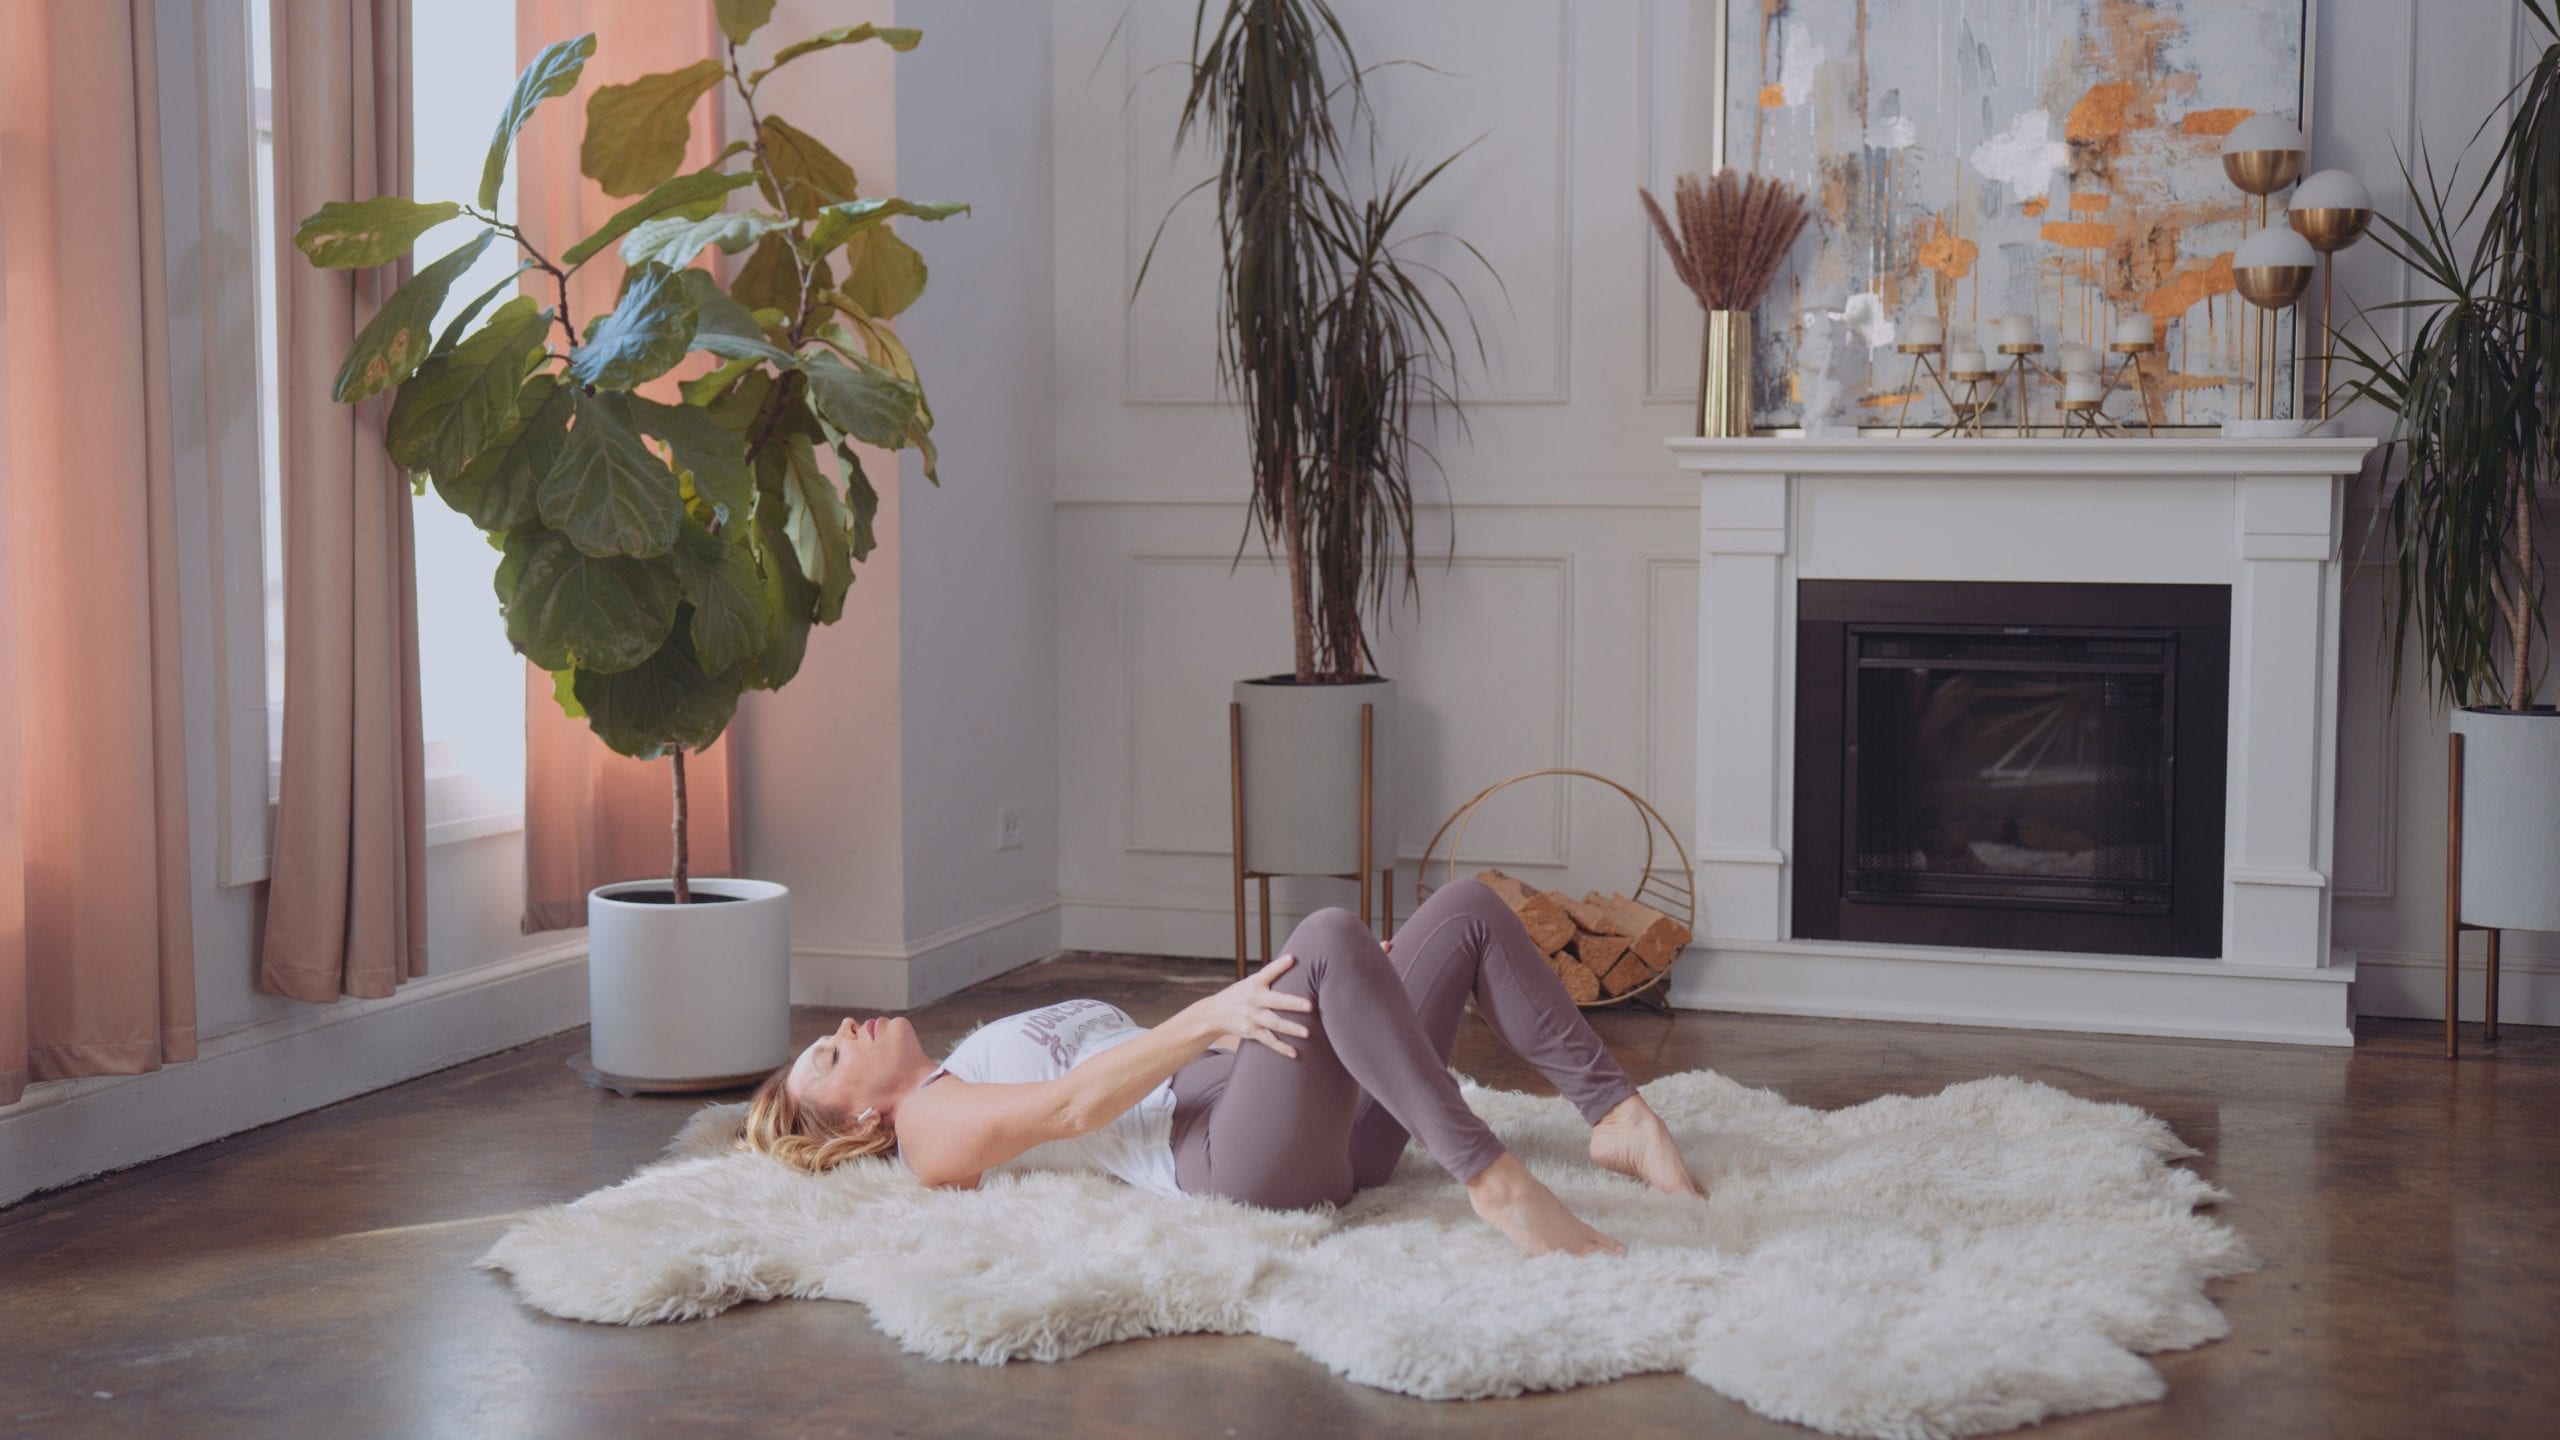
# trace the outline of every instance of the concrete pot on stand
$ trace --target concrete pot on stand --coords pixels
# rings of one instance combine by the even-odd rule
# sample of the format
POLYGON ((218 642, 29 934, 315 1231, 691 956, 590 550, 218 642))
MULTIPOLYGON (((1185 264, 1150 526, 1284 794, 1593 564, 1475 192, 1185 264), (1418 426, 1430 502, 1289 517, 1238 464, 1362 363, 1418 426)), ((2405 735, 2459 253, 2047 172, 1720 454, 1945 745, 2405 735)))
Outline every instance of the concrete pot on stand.
POLYGON ((2447 1059, 2458 1055, 2458 938, 2465 929, 2487 930, 2484 1041, 2496 1040, 2500 943, 2502 930, 2560 931, 2560 710, 2471 707, 2454 711, 2448 743, 2448 851, 2445 996, 2447 1059))
POLYGON ((1289 674, 1235 682, 1230 709, 1237 973, 1245 969, 1245 881, 1258 880, 1263 958, 1271 958, 1270 876, 1285 874, 1330 876, 1359 882, 1361 916, 1383 935, 1393 926, 1392 882, 1396 859, 1395 682, 1365 675, 1346 683, 1299 683, 1289 674), (1373 883, 1384 918, 1372 916, 1373 883))

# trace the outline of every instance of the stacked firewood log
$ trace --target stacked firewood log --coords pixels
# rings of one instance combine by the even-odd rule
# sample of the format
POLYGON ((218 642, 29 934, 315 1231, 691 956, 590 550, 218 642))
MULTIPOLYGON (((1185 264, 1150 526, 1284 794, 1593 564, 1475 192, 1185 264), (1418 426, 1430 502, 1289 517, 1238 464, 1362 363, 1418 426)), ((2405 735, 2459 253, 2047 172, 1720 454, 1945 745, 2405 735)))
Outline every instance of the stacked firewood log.
POLYGON ((1476 874, 1516 913, 1577 1005, 1592 1005, 1644 988, 1669 969, 1691 937, 1689 927, 1658 910, 1619 893, 1588 892, 1581 900, 1531 887, 1495 868, 1476 874))

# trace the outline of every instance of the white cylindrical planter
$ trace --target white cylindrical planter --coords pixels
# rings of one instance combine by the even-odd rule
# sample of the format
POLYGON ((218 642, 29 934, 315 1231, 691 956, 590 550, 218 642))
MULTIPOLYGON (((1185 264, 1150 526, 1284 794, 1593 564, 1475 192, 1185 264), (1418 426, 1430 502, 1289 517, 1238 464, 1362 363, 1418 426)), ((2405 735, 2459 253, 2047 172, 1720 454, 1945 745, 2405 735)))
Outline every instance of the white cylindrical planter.
POLYGON ((1298 684, 1288 675, 1236 682, 1232 696, 1240 704, 1245 826, 1244 868, 1272 874, 1356 874, 1360 868, 1361 706, 1374 705, 1370 871, 1395 864, 1397 790, 1395 785, 1396 715, 1394 682, 1377 676, 1342 684, 1298 684))
POLYGON ((2560 714, 2548 709, 2525 711, 2462 709, 2452 715, 2452 730, 2464 737, 2460 918, 2467 924, 2497 929, 2560 931, 2560 714))
POLYGON ((782 885, 748 879, 692 879, 693 902, 682 906, 625 897, 669 894, 667 880, 628 882, 594 888, 588 901, 591 1061, 601 1083, 620 1090, 692 1091, 724 1088, 753 1082, 789 1057, 790 922, 788 890, 782 885))

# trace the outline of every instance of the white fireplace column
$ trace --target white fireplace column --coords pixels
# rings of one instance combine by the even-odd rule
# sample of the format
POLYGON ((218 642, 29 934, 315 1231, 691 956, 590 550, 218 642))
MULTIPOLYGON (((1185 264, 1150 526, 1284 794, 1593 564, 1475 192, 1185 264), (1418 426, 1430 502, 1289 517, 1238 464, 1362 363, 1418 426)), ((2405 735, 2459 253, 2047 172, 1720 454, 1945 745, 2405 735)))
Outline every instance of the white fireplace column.
POLYGON ((1701 486, 1696 798, 1697 936, 1672 983, 1674 1001, 1703 1008, 2350 1044, 2352 959, 2329 949, 2343 485, 2374 444, 2368 440, 1748 438, 1666 441, 1701 486), (1808 580, 2227 585, 2231 601, 2221 956, 2211 960, 1804 940, 1792 936, 1796 584, 1808 580))

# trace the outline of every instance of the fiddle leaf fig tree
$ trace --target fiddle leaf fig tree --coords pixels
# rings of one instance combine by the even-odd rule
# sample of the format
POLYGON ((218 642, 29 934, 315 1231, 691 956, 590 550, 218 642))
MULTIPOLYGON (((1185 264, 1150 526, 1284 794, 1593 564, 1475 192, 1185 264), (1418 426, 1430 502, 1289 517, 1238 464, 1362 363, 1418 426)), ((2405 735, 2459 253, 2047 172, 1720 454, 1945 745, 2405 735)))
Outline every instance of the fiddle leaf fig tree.
POLYGON ((923 293, 927 267, 888 222, 945 220, 968 206, 859 194, 854 170, 814 136, 758 109, 758 88, 776 69, 837 46, 874 42, 907 52, 920 32, 872 25, 838 28, 778 49, 765 67, 747 69, 737 49, 769 18, 772 0, 716 0, 726 55, 592 92, 580 156, 582 172, 627 204, 592 234, 549 256, 496 209, 515 136, 545 101, 569 94, 597 49, 592 34, 550 45, 525 68, 495 129, 477 193, 470 202, 387 196, 329 203, 300 224, 294 244, 315 267, 362 268, 397 262, 429 228, 466 216, 482 228, 394 292, 353 342, 333 391, 346 404, 390 393, 384 441, 390 457, 486 533, 499 554, 494 580, 512 646, 554 676, 558 702, 620 754, 672 760, 674 898, 689 900, 684 756, 717 740, 747 689, 780 689, 799 671, 811 627, 839 619, 858 564, 873 550, 878 495, 854 444, 920 451, 926 476, 938 484, 932 417, 913 359, 889 322, 923 293), (698 170, 681 173, 695 103, 724 85, 741 101, 752 133, 698 170), (612 309, 582 318, 569 314, 569 276, 611 250, 627 267, 612 309), (521 257, 515 271, 434 329, 457 280, 500 240, 521 257), (549 278, 558 303, 510 293, 528 270, 549 278), (701 263, 713 252, 740 259, 727 286, 701 263), (696 351, 708 357, 681 383, 667 378, 696 351))

